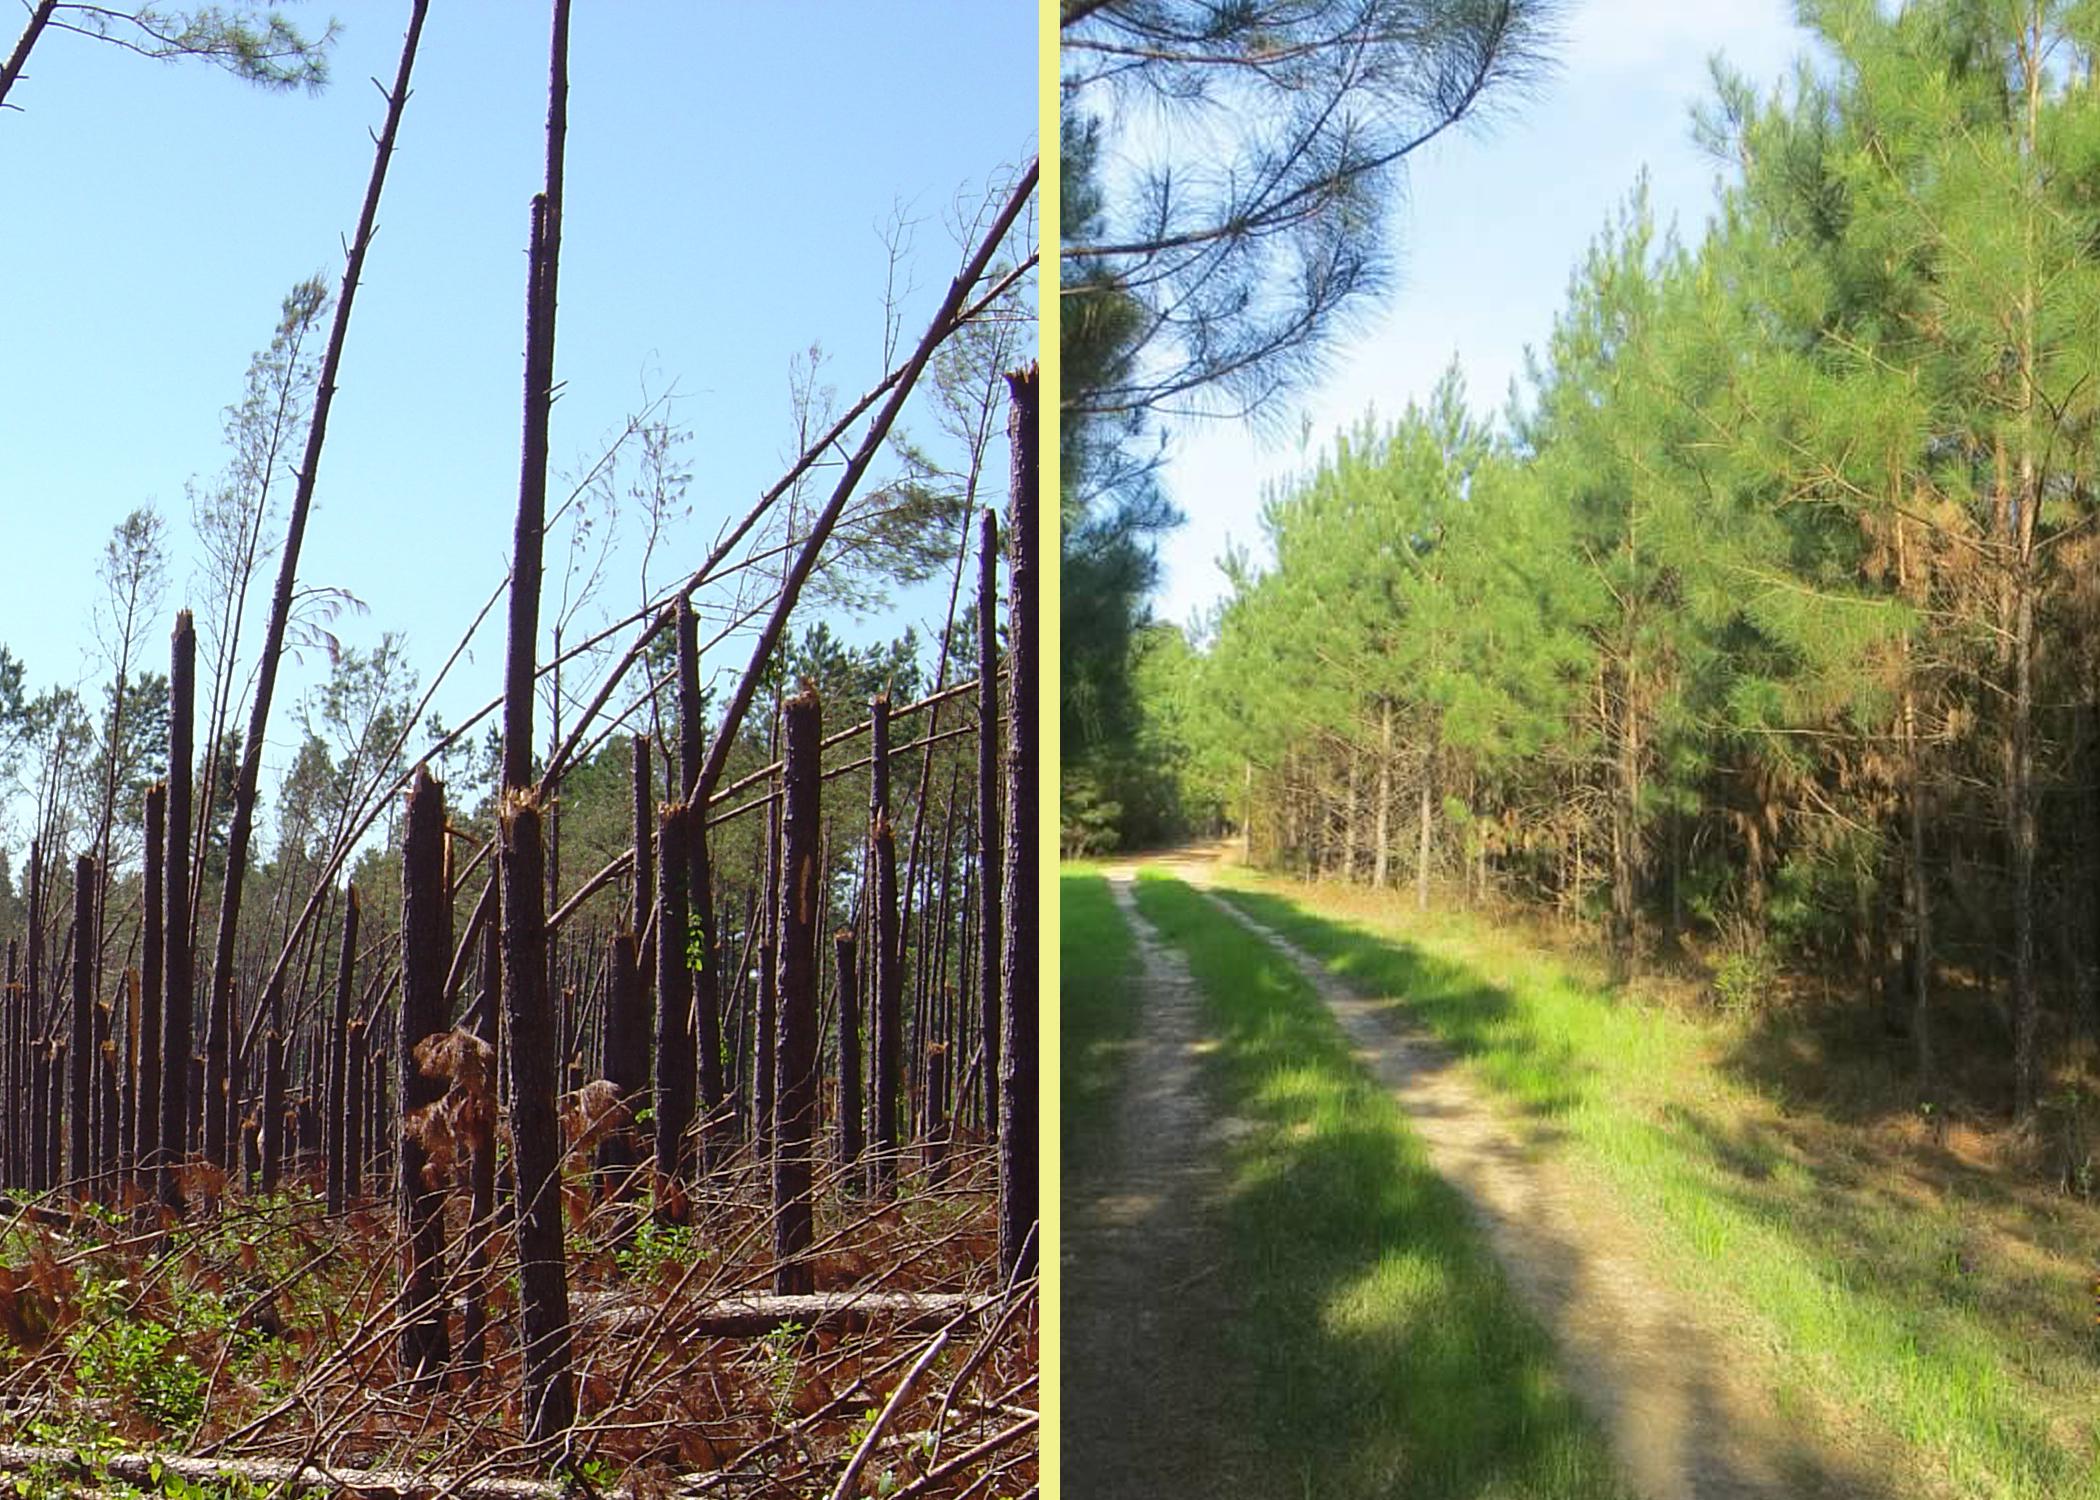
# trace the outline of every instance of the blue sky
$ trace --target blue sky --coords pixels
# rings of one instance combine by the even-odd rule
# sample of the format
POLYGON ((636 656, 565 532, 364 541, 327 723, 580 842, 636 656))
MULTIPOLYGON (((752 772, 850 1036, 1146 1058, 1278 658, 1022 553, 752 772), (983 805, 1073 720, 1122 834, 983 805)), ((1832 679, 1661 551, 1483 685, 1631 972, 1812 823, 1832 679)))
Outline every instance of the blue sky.
POLYGON ((1690 141, 1690 109, 1709 94, 1708 59, 1717 52, 1765 89, 1780 80, 1809 45, 1785 0, 1578 0, 1567 18, 1555 77, 1484 128, 1444 137, 1413 158, 1406 202, 1399 208, 1400 271, 1395 289, 1354 338, 1335 350, 1327 375, 1265 439, 1235 421, 1185 422, 1174 433, 1164 479, 1169 493, 1189 519, 1163 546, 1164 583, 1153 607, 1162 618, 1185 623, 1224 591, 1216 561, 1229 539, 1255 543, 1262 485, 1304 469, 1332 435, 1371 408, 1396 416, 1411 399, 1424 399, 1456 354, 1476 410, 1499 410, 1528 346, 1543 348, 1575 267, 1611 208, 1647 169, 1657 219, 1695 240, 1715 199, 1715 164, 1690 141), (1301 412, 1311 445, 1300 447, 1301 412))
MULTIPOLYGON (((791 451, 790 363, 816 343, 826 354, 819 377, 848 402, 881 376, 888 259, 883 230, 899 212, 914 223, 898 283, 907 341, 939 300, 962 257, 956 220, 1036 152, 1036 11, 1028 0, 761 4, 630 0, 576 8, 553 451, 555 473, 581 470, 648 390, 680 392, 673 414, 692 429, 693 521, 661 548, 655 579, 697 564, 720 527, 781 472, 791 451)), ((313 273, 340 278, 339 239, 354 227, 384 103, 368 77, 393 78, 408 4, 336 0, 344 30, 324 95, 263 93, 199 64, 157 64, 69 34, 45 37, 0 124, 0 557, 0 639, 28 664, 33 687, 95 681, 87 650, 96 557, 114 522, 149 499, 165 513, 174 547, 168 616, 192 588, 187 480, 222 468, 221 423, 290 286, 313 273)), ((446 0, 432 7, 344 362, 300 578, 349 589, 371 607, 340 632, 358 647, 399 629, 426 681, 506 569, 518 478, 524 257, 529 199, 542 180, 548 6, 511 0, 446 0)), ((438 700, 448 722, 500 690, 500 607, 461 682, 438 700)), ((939 621, 944 587, 902 599, 894 615, 845 625, 854 640, 939 621)), ((295 695, 316 676, 312 662, 280 685, 269 759, 288 758, 295 695)), ((626 553, 606 591, 607 609, 636 606, 635 554, 626 553)), ((151 664, 165 669, 165 620, 151 629, 151 664)), ((936 423, 921 403, 905 426, 929 438, 936 423)), ((329 12, 309 3, 287 11, 314 26, 329 12)))

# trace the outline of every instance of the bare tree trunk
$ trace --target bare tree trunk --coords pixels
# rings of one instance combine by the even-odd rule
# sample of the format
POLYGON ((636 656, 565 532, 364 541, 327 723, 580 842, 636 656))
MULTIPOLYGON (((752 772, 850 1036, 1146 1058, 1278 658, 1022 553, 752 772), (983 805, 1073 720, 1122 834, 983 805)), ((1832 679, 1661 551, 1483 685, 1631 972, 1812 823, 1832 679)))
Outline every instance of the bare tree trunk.
POLYGON ((661 810, 657 856, 658 1004, 656 1013, 655 1086, 650 1098, 655 1114, 654 1151, 657 1179, 655 1210, 659 1218, 683 1223, 685 1215, 681 1185, 687 1180, 685 1144, 692 1117, 694 1082, 691 1074, 690 991, 684 936, 689 921, 686 885, 690 869, 688 841, 694 817, 689 804, 673 803, 661 810))
POLYGON ((450 1029, 444 990, 452 943, 452 911, 444 870, 444 800, 442 787, 419 765, 408 795, 402 865, 402 968, 399 1022, 395 1039, 396 1077, 402 1125, 398 1147, 397 1207, 404 1253, 399 1358, 404 1375, 416 1386, 427 1389, 440 1379, 450 1353, 443 1300, 444 1190, 425 1181, 428 1157, 417 1117, 443 1098, 445 1083, 423 1072, 415 1052, 421 1043, 450 1029))
POLYGON ((285 1133, 285 1042, 281 1020, 273 1020, 266 1035, 260 1125, 260 1188, 265 1195, 277 1192, 283 1162, 285 1133))
POLYGON ((656 824, 653 805, 650 739, 639 734, 633 737, 631 782, 632 802, 633 881, 629 921, 638 941, 637 964, 641 976, 643 999, 647 1005, 655 948, 650 916, 655 902, 654 847, 656 824))
POLYGON ((546 977, 540 810, 529 788, 507 792, 500 816, 505 1010, 513 1147, 526 1439, 535 1444, 551 1441, 574 1424, 575 1401, 570 1369, 570 1340, 560 1179, 561 1145, 556 1105, 557 1032, 546 977))
POLYGON ((864 1143, 860 1008, 856 964, 857 946, 854 932, 849 927, 834 934, 834 965, 839 1031, 838 1054, 838 1126, 840 1166, 848 1175, 859 1162, 864 1143))
POLYGON ((978 879, 977 892, 979 929, 976 974, 983 1057, 982 1076, 983 1115, 988 1135, 996 1138, 998 1108, 1001 918, 999 879, 1002 839, 1000 818, 998 654, 997 645, 997 566, 998 528, 996 514, 988 507, 981 516, 980 563, 978 598, 978 710, 979 718, 977 784, 978 879))
POLYGON ((1032 1274, 1038 1258, 1033 1228, 1038 1218, 1038 932, 1039 908, 1038 831, 1035 815, 1038 773, 1038 501, 1038 373, 1033 365, 1008 377, 1013 400, 1008 427, 1013 456, 1009 629, 1011 671, 1007 781, 1007 848, 1004 901, 1007 920, 1002 958, 1003 1023, 999 1124, 1001 1270, 1009 1281, 1032 1274))
POLYGON ((1387 885, 1390 854, 1390 809, 1392 790, 1392 704, 1382 699, 1380 748, 1375 791, 1373 888, 1383 889, 1387 885))
POLYGON ((1342 877, 1345 882, 1354 883, 1357 877, 1361 822, 1360 813, 1360 756, 1353 743, 1346 752, 1345 792, 1341 862, 1342 877))
POLYGON ((76 1193, 85 1191, 95 1174, 90 1123, 93 1060, 99 1055, 94 1020, 93 977, 93 931, 95 868, 92 856, 83 854, 75 862, 70 1068, 67 1095, 68 1138, 67 1181, 76 1193))
MULTIPOLYGON (((612 935, 611 968, 604 1023, 603 1076, 619 1089, 621 1102, 632 1113, 640 1109, 649 1089, 650 1022, 642 982, 635 934, 626 930, 612 935)), ((599 1163, 606 1173, 624 1183, 637 1159, 633 1144, 621 1131, 606 1138, 599 1151, 599 1163)))
POLYGON ((900 934, 894 830, 885 814, 874 826, 872 841, 874 863, 875 947, 872 1102, 871 1117, 872 1187, 884 1194, 894 1191, 900 1136, 898 1112, 902 1058, 902 967, 898 950, 900 934))
MULTIPOLYGON (((2009 748, 2008 798, 2014 886, 2014 1015, 2015 1115, 2022 1120, 2030 1118, 2037 1107, 2039 1090, 2038 1034, 2039 1004, 2034 967, 2034 883, 2037 837, 2033 790, 2032 714, 2033 710, 2033 584, 2023 559, 2015 600, 2014 675, 2009 748)), ((2031 494, 2022 496, 2023 509, 2033 502, 2031 494)))
POLYGON ((136 1051, 132 1059, 135 1095, 132 1117, 133 1133, 130 1149, 135 1168, 142 1182, 145 1173, 158 1158, 162 1056, 161 1018, 163 997, 166 833, 168 786, 164 780, 149 787, 145 799, 145 827, 142 956, 142 977, 136 1051))
MULTIPOLYGON (((526 1437, 536 1445, 554 1439, 574 1422, 560 1178, 561 1147, 556 1103, 560 1035, 549 986, 542 811, 531 787, 532 709, 541 582, 553 375, 567 91, 568 0, 554 0, 551 48, 545 191, 533 199, 526 313, 526 359, 521 470, 509 612, 499 841, 504 960, 503 989, 513 1148, 526 1437)), ((676 933, 660 931, 659 950, 682 960, 676 933)))
MULTIPOLYGON (((474 1142, 470 1166, 470 1224, 465 1258, 466 1304, 462 1333, 462 1362, 471 1380, 478 1377, 485 1363, 492 1238, 496 1228, 496 1134, 492 1120, 474 1142)), ((475 1034, 495 1052, 500 1048, 499 1010, 502 987, 502 951, 499 925, 491 921, 482 929, 481 998, 476 1007, 475 1034)))
POLYGON ((20 1185, 15 1166, 15 1149, 22 1126, 21 1093, 16 1065, 16 1032, 22 1009, 23 996, 19 980, 20 945, 18 939, 10 938, 6 948, 4 986, 0 991, 0 1044, 0 1085, 15 1102, 15 1108, 0 1114, 0 1186, 15 1187, 20 1185))
POLYGON ((346 1071, 343 1098, 346 1129, 343 1145, 343 1183, 346 1196, 352 1199, 362 1197, 364 1189, 367 1127, 365 1022, 361 1019, 352 1019, 345 1032, 346 1071))
MULTIPOLYGON (((712 1164, 721 1130, 720 1114, 724 1092, 721 1063, 719 979, 707 823, 704 810, 691 818, 688 848, 689 954, 697 952, 697 964, 689 964, 698 1099, 702 1124, 703 1159, 712 1164)), ((680 716, 680 780, 688 803, 695 797, 703 767, 704 720, 700 690, 697 619, 688 597, 680 595, 675 606, 680 716)))
POLYGON ((812 1188, 817 1092, 816 938, 824 895, 818 865, 821 812, 821 706, 814 691, 804 691, 786 703, 783 742, 780 896, 777 916, 778 966, 778 1025, 776 1043, 776 1120, 773 1174, 775 1292, 798 1295, 814 1290, 813 1268, 805 1258, 814 1239, 812 1188))
POLYGON ((1432 790, 1429 763, 1425 763, 1418 799, 1418 848, 1416 882, 1417 908, 1421 913, 1428 911, 1432 828, 1432 790))
POLYGON ((1924 829, 1924 787, 1917 743, 1915 697, 1907 685, 1903 695, 1902 713, 1907 783, 1906 794, 1907 828, 1903 878, 1906 915, 1910 932, 1913 960, 1910 972, 1913 988, 1912 1030, 1920 1095, 1929 1101, 1934 1085, 1934 1061, 1932 1045, 1930 999, 1933 955, 1929 889, 1925 866, 1924 829))
POLYGON ((358 1124, 348 1094, 351 1072, 349 1049, 351 1021, 350 1015, 361 899, 354 885, 347 890, 330 1033, 327 1144, 327 1209, 330 1215, 341 1215, 346 1209, 348 1196, 356 1187, 349 1174, 348 1140, 358 1124))

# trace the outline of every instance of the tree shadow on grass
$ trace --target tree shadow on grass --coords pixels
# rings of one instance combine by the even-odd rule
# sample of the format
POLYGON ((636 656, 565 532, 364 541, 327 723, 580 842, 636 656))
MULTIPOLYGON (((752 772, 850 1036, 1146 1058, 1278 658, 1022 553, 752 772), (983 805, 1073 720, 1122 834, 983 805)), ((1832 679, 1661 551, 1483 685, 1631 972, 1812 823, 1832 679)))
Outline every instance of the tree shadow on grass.
MULTIPOLYGON (((1966 1408, 1960 1430, 1982 1440, 1960 1439, 1967 1483, 2008 1485, 2012 1492, 2057 1495, 2100 1493, 2090 1458, 2100 1437, 2088 1394, 2100 1376, 2100 1347, 2090 1323, 2089 1269, 2078 1259, 2008 1232, 2019 1199, 1983 1179, 1955 1188, 1922 1180, 1912 1163, 1865 1138, 1834 1152, 1828 1129, 1805 1121, 1722 1120, 1697 1107, 1672 1106, 1666 1113, 1694 1165, 1706 1170, 1723 1205, 1842 1284, 1850 1319, 1843 1331, 1848 1357, 1869 1370, 1884 1420, 1900 1431, 1947 1430, 1938 1419, 1954 1407, 1966 1408)), ((1759 1255, 1756 1249, 1729 1247, 1723 1260, 1759 1255)), ((2097 1237, 2073 1233, 2087 1252, 2097 1237)))
POLYGON ((1595 1084, 1595 1071, 1563 1040, 1541 1036, 1526 1026, 1510 992, 1457 963, 1402 940, 1376 935, 1352 925, 1308 916, 1285 900, 1258 891, 1217 891, 1219 897, 1294 944, 1360 994, 1381 1001, 1393 1025, 1434 1034, 1435 1044, 1477 1062, 1491 1082, 1538 1124, 1556 1119, 1587 1100, 1595 1084))

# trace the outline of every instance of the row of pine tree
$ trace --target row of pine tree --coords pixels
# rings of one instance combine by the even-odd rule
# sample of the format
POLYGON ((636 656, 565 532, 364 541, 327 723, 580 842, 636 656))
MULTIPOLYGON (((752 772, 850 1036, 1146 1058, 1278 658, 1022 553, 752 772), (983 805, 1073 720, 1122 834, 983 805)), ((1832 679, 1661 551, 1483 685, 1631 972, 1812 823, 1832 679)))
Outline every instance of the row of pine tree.
POLYGON ((1679 945, 1855 976, 1908 1047, 1931 1098, 1935 1030, 1955 1008, 2001 1032, 2011 1106, 2025 1118, 2046 1095, 2051 1061, 2100 1022, 2100 88, 2100 6, 2056 0, 1930 0, 1891 13, 1867 0, 1804 6, 1819 45, 1785 86, 1764 99, 1721 66, 1698 128, 1725 172, 1714 217, 1696 245, 1658 227, 1638 188, 1597 238, 1503 422, 1476 418, 1454 370, 1428 403, 1339 436, 1308 473, 1265 499, 1266 559, 1228 558, 1229 596, 1194 644, 1169 626, 1141 635, 1136 650, 1146 749, 1183 817, 1242 828, 1258 860, 1344 878, 1535 902, 1596 923, 1629 968, 1679 945))

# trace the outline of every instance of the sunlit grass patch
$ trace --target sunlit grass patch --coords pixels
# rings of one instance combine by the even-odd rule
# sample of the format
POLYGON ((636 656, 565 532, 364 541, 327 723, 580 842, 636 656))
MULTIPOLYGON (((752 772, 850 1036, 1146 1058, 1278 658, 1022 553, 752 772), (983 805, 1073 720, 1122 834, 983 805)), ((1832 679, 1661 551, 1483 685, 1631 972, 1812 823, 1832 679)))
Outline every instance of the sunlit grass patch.
POLYGON ((1133 942, 1104 877, 1092 870, 1066 866, 1060 878, 1061 1150, 1066 1173, 1084 1173, 1096 1160, 1109 1126, 1107 1112, 1121 1076, 1121 1052, 1135 1034, 1136 1012, 1130 977, 1135 960, 1133 942))

